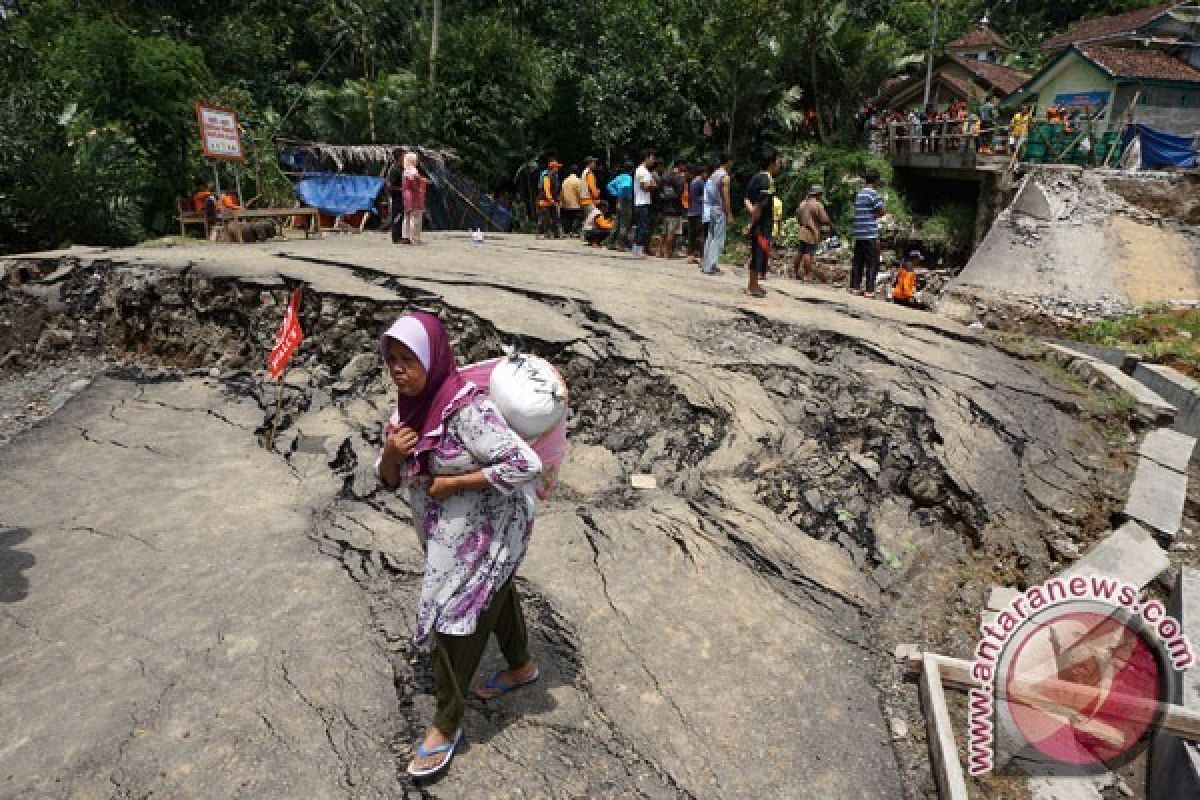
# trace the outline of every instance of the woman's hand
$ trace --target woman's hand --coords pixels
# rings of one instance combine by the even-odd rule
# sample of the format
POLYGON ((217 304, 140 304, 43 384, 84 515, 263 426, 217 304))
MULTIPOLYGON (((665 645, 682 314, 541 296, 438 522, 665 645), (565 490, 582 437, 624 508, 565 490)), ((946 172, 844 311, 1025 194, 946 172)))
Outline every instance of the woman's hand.
POLYGON ((394 488, 401 483, 401 465, 412 453, 419 439, 415 431, 405 426, 395 431, 388 437, 383 449, 382 456, 379 466, 379 476, 387 488, 394 488))
POLYGON ((389 454, 397 462, 402 461, 410 456, 419 441, 419 436, 414 430, 406 426, 402 426, 390 435, 385 445, 385 454, 389 454))
POLYGON ((480 470, 475 472, 452 476, 434 476, 426 491, 434 499, 440 501, 444 500, 459 492, 484 490, 491 486, 484 472, 480 470))
POLYGON ((432 480, 427 489, 429 496, 438 501, 442 501, 457 493, 460 489, 460 485, 458 479, 459 476, 435 476, 432 480))

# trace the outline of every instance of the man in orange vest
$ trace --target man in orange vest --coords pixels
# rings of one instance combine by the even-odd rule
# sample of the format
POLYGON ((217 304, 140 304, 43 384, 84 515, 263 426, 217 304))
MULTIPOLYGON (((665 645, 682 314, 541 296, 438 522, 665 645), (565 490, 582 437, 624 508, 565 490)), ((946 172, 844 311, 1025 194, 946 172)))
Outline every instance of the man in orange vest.
POLYGON ((601 194, 598 188, 595 172, 598 167, 598 158, 590 156, 585 159, 585 166, 581 176, 584 185, 580 200, 585 220, 591 207, 601 199, 601 194))
POLYGON ((550 238, 552 233, 555 239, 561 238, 562 233, 559 221, 559 212, 560 202, 559 198, 560 186, 558 174, 561 164, 557 159, 551 158, 547 164, 547 168, 541 172, 538 181, 537 209, 538 215, 538 234, 550 238))
POLYGON ((194 194, 192 198, 193 210, 204 213, 208 226, 216 225, 217 211, 217 197, 210 189, 206 180, 200 179, 196 182, 194 194))

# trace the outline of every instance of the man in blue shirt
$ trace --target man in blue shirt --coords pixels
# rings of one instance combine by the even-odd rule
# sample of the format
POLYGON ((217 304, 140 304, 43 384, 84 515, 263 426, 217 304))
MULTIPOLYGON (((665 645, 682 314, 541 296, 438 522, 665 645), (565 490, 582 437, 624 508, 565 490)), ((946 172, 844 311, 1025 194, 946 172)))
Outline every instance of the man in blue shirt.
POLYGON ((877 191, 880 181, 879 173, 869 169, 864 176, 865 185, 855 197, 853 230, 854 246, 849 291, 868 297, 873 297, 880 260, 880 243, 879 220, 884 214, 884 200, 877 191))
POLYGON ((626 250, 628 234, 631 225, 633 190, 633 165, 626 161, 620 174, 610 180, 606 188, 609 194, 613 199, 613 204, 616 209, 616 224, 607 246, 611 249, 626 250))

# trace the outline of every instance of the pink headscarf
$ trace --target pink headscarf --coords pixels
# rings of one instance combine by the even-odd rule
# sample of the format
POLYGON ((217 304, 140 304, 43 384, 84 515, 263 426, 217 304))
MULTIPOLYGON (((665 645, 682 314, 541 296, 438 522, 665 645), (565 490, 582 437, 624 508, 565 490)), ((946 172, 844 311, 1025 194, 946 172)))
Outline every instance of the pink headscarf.
MULTIPOLYGON (((414 455, 419 456, 435 448, 441 439, 444 420, 471 403, 482 390, 464 378, 460 372, 449 336, 442 322, 435 315, 418 311, 399 317, 380 337, 380 349, 386 361, 386 339, 394 339, 406 345, 420 360, 427 373, 426 385, 420 394, 414 397, 399 396, 396 411, 389 426, 389 433, 395 428, 406 426, 417 432, 419 437, 414 455)), ((427 459, 418 457, 416 473, 420 475, 428 475, 427 459)))

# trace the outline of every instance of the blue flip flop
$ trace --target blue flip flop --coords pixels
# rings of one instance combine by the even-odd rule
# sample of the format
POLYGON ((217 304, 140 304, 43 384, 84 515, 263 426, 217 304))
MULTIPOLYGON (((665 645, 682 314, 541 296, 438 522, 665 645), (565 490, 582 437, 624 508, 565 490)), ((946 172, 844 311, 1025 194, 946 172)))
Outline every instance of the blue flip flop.
POLYGON ((475 693, 477 698, 484 701, 496 699, 520 688, 534 683, 540 679, 540 669, 536 669, 532 677, 524 681, 511 684, 507 684, 500 681, 499 677, 505 670, 498 671, 492 674, 484 683, 483 688, 495 690, 499 692, 497 695, 485 697, 479 694, 477 689, 475 693))
POLYGON ((407 774, 414 779, 425 779, 437 776, 446 770, 463 738, 463 731, 460 727, 451 741, 443 745, 427 749, 419 742, 416 747, 416 756, 422 758, 445 753, 446 757, 436 766, 425 770, 413 770, 411 763, 406 770, 407 774))

